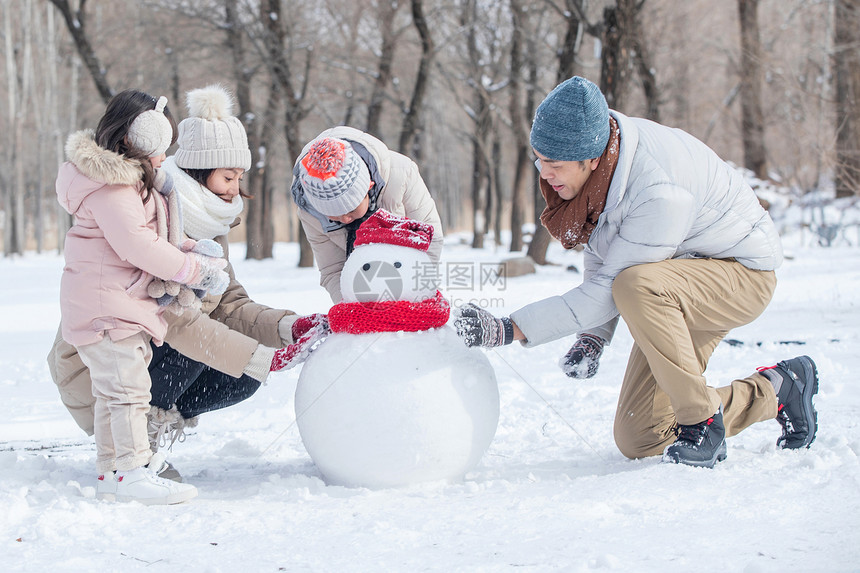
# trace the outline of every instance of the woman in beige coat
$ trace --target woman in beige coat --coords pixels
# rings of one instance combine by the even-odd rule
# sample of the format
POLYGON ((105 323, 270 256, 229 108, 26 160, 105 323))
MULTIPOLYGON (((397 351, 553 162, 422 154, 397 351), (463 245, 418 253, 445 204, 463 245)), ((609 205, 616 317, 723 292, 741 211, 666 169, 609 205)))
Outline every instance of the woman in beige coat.
MULTIPOLYGON (((315 337, 326 334, 325 316, 319 315, 300 317, 290 310, 276 309, 253 302, 236 278, 232 268, 228 263, 229 284, 223 294, 205 296, 188 304, 180 294, 175 297, 150 289, 150 295, 168 309, 162 315, 168 324, 163 345, 151 347, 153 355, 148 368, 152 386, 148 418, 150 447, 154 451, 168 439, 172 442, 182 435, 184 428, 196 425, 199 414, 235 404, 253 395, 271 371, 293 366, 302 360, 315 337)), ((171 177, 181 210, 182 232, 177 242, 201 245, 216 240, 227 258, 227 232, 238 223, 243 204, 238 182, 252 160, 243 126, 230 112, 230 96, 217 85, 188 93, 189 115, 179 126, 179 151, 163 163, 162 170, 171 177)), ((48 357, 49 368, 64 403, 82 429, 89 434, 93 433, 93 399, 90 377, 75 348, 58 336, 48 357)), ((168 467, 158 475, 182 481, 175 469, 168 467)), ((168 232, 173 241, 173 229, 168 232)))
POLYGON ((321 276, 320 283, 329 293, 334 303, 341 302, 340 275, 355 238, 355 230, 380 207, 394 214, 430 224, 435 229, 428 254, 433 262, 438 262, 441 253, 443 236, 441 222, 435 203, 414 162, 410 158, 391 150, 380 140, 353 127, 339 126, 324 131, 305 146, 295 164, 293 172, 292 196, 299 209, 300 221, 312 247, 321 276))

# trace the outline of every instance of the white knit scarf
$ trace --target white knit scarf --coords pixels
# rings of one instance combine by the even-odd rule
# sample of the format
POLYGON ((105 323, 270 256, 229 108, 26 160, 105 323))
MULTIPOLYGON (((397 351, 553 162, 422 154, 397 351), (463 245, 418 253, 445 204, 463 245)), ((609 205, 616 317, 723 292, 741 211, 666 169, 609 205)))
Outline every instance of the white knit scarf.
POLYGON ((239 194, 230 202, 224 201, 195 180, 176 165, 173 157, 169 157, 161 167, 173 177, 175 188, 181 200, 185 234, 194 240, 210 239, 227 234, 231 224, 241 213, 243 209, 243 199, 239 194))

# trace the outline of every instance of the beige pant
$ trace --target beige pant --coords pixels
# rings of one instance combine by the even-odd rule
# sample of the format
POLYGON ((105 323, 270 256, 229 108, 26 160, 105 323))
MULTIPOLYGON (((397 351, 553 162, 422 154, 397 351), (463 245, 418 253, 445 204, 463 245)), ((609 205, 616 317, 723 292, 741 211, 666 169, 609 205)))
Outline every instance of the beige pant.
POLYGON ((703 374, 711 354, 730 329, 749 323, 762 313, 771 299, 776 285, 774 271, 754 271, 733 260, 707 259, 675 259, 631 267, 616 276, 613 286, 614 301, 634 340, 618 402, 614 430, 616 444, 625 456, 635 458, 656 455, 676 439, 673 430, 675 423, 690 425, 704 421, 714 413, 722 402, 727 436, 733 435, 755 422, 774 418, 777 413, 777 400, 772 384, 758 373, 719 388, 708 387, 703 374))
POLYGON ((148 335, 141 333, 115 342, 106 334, 100 342, 77 347, 80 357, 89 370, 92 383, 92 393, 95 398, 94 415, 94 432, 97 451, 97 472, 104 473, 116 470, 129 470, 148 464, 152 454, 148 440, 146 415, 149 410, 151 381, 147 366, 152 356, 148 335))

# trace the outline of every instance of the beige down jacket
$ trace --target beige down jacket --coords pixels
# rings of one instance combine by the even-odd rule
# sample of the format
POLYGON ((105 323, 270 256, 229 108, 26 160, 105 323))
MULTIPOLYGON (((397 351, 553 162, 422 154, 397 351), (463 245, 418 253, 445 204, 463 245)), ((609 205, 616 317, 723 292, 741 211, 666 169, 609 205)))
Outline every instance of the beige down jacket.
MULTIPOLYGON (((240 377, 259 344, 277 348, 292 343, 292 339, 282 339, 279 334, 279 321, 286 316, 297 317, 293 312, 271 308, 251 300, 244 288, 236 279, 232 266, 228 265, 225 269, 230 276, 230 283, 224 294, 216 296, 206 295, 200 310, 186 310, 183 314, 163 313, 169 327, 164 340, 173 348, 185 356, 234 377, 240 377)), ((89 435, 93 435, 93 407, 95 400, 92 394, 89 374, 73 346, 65 342, 59 332, 47 359, 51 375, 59 390, 62 401, 80 427, 89 435)), ((222 246, 227 257, 228 251, 226 237, 215 238, 222 246)))
MULTIPOLYGON (((391 150, 381 140, 349 126, 339 126, 324 131, 315 138, 330 137, 350 141, 355 149, 368 165, 378 190, 376 206, 397 215, 424 222, 433 226, 434 234, 428 253, 433 262, 437 262, 441 254, 443 236, 441 220, 435 204, 415 162, 406 156, 391 150)), ((321 275, 320 283, 329 293, 334 303, 341 302, 340 275, 347 257, 347 231, 343 225, 329 220, 314 210, 304 198, 304 191, 296 175, 299 162, 309 151, 312 140, 304 148, 296 161, 292 189, 293 199, 299 207, 300 220, 312 248, 321 275)))

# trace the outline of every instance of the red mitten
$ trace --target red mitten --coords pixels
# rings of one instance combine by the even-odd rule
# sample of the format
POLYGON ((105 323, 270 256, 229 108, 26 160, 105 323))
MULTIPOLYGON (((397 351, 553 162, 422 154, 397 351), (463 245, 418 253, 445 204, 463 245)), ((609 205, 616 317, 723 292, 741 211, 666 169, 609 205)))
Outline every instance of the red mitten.
POLYGON ((270 371, 277 372, 285 369, 289 369, 295 366, 300 362, 297 359, 301 352, 301 343, 295 343, 287 346, 287 347, 276 350, 270 367, 270 371))
POLYGON ((328 315, 317 313, 305 316, 302 316, 295 320, 291 327, 292 338, 297 341, 309 331, 320 324, 326 335, 330 332, 327 316, 328 315))
POLYGON ((310 328, 304 335, 297 339, 295 343, 287 345, 286 347, 276 350, 271 364, 270 371, 279 371, 292 368, 305 361, 316 344, 319 341, 326 337, 329 333, 326 323, 324 330, 322 323, 310 328))

